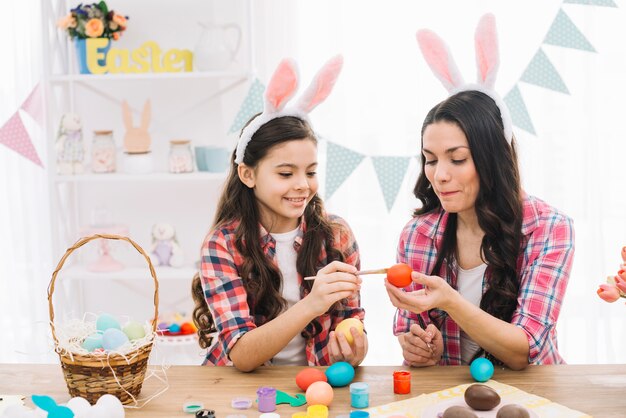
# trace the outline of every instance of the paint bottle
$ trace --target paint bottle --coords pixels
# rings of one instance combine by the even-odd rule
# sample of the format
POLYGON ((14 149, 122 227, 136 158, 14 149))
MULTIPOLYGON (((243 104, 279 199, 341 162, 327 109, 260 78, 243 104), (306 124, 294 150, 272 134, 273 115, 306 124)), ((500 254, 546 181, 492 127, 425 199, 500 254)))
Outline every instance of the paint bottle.
POLYGON ((369 405, 369 387, 367 383, 363 382, 355 382, 350 385, 351 403, 352 408, 367 408, 369 405))
POLYGON ((395 394, 407 394, 411 392, 411 373, 408 371, 395 371, 393 374, 393 385, 395 394))

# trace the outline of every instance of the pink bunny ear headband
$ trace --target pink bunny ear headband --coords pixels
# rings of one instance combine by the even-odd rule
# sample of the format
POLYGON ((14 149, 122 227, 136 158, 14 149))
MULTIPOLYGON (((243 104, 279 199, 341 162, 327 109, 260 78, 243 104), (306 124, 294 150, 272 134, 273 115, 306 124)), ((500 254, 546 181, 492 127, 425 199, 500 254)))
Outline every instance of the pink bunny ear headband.
POLYGON ((417 32, 417 40, 424 57, 433 72, 448 91, 450 96, 462 91, 475 90, 482 92, 492 98, 500 110, 504 128, 505 139, 510 144, 512 140, 512 122, 508 107, 502 99, 494 89, 496 76, 499 65, 499 57, 495 18, 492 14, 486 14, 479 21, 475 35, 476 60, 478 72, 477 84, 466 84, 463 79, 447 46, 433 31, 423 29, 417 32))
POLYGON ((318 72, 309 86, 295 104, 287 107, 287 103, 297 91, 298 85, 298 75, 295 62, 290 59, 284 59, 278 66, 273 75, 265 92, 263 112, 250 122, 243 130, 236 149, 235 163, 239 164, 243 162, 245 150, 253 135, 262 125, 276 118, 286 116, 293 116, 301 119, 309 123, 308 114, 328 97, 337 79, 343 64, 343 57, 339 55, 330 59, 318 72))

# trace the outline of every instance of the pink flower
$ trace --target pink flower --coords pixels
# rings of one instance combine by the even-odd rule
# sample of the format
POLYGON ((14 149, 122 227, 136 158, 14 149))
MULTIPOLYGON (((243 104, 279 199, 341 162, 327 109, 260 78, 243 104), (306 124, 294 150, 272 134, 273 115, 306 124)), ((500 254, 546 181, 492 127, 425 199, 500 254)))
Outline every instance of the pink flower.
POLYGON ((87 36, 92 38, 99 37, 103 34, 104 30, 104 26, 102 20, 93 18, 86 23, 85 28, 85 33, 87 36))
POLYGON ((124 28, 127 26, 127 20, 125 17, 121 15, 115 14, 113 17, 112 21, 121 27, 124 28))
POLYGON ((611 303, 617 301, 620 297, 620 291, 615 285, 607 284, 600 284, 596 294, 605 301, 611 303))
POLYGON ((621 274, 616 275, 614 278, 615 284, 619 290, 623 293, 626 293, 626 272, 621 272, 621 274))
POLYGON ((74 28, 78 25, 77 24, 76 20, 72 14, 71 13, 57 21, 57 26, 62 29, 74 28))

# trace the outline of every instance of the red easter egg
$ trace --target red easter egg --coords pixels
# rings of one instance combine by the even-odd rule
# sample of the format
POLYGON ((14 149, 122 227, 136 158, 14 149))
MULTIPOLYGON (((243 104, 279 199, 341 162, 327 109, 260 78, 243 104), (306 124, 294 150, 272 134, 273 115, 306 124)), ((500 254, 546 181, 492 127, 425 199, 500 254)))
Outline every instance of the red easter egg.
POLYGON ((406 264, 401 263, 393 266, 387 269, 387 280, 393 285, 400 288, 403 288, 409 285, 412 281, 411 277, 412 269, 406 264))
POLYGON ((181 334, 186 335, 192 334, 196 332, 196 328, 195 327, 192 323, 188 322, 186 322, 182 324, 180 330, 181 334))
POLYGON ((324 372, 320 370, 312 368, 305 368, 299 372, 296 376, 296 383, 299 388, 306 392, 309 386, 313 383, 319 381, 327 382, 327 378, 324 372))

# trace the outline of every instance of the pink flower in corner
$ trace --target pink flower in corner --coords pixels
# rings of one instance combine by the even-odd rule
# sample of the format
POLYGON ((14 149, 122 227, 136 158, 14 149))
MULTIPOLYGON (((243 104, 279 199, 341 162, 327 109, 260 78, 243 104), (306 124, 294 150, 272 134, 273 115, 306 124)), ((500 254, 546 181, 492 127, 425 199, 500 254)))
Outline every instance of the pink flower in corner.
POLYGON ((600 284, 596 294, 605 301, 611 303, 617 301, 620 297, 620 291, 615 285, 607 284, 600 284))
POLYGON ((626 272, 621 272, 621 273, 615 276, 614 278, 615 284, 619 290, 623 293, 626 293, 626 272))

